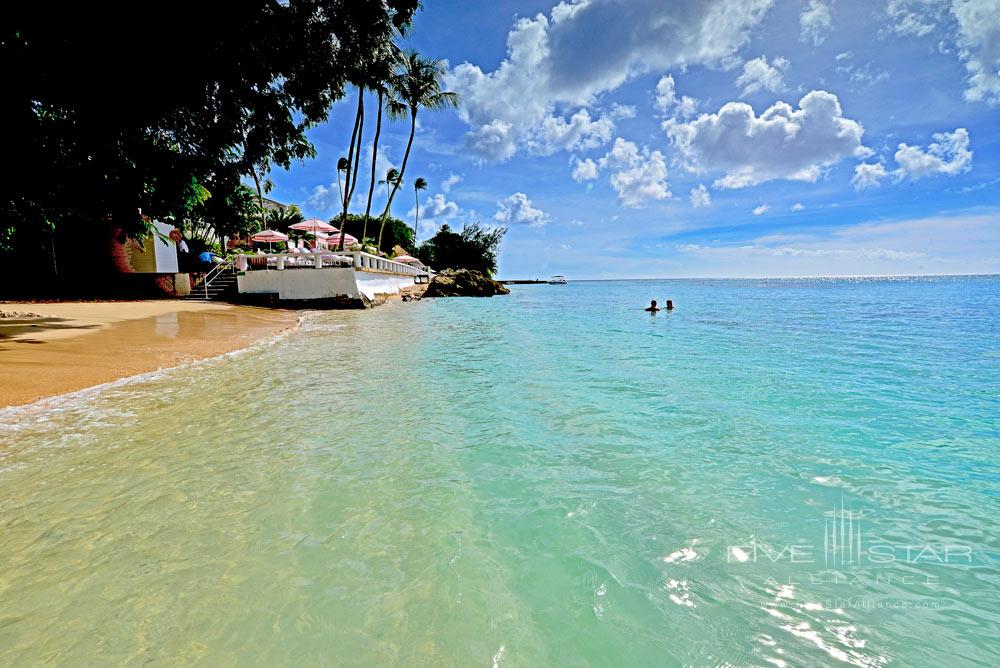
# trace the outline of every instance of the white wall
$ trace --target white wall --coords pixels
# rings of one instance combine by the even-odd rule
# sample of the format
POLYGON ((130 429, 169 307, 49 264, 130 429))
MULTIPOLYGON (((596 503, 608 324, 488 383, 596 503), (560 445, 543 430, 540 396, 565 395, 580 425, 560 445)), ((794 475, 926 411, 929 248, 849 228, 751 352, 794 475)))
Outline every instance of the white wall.
MULTIPOLYGON (((159 236, 154 234, 153 243, 155 258, 155 271, 158 273, 179 273, 179 268, 176 245, 171 241, 164 241, 159 236)), ((165 236, 175 227, 166 223, 154 222, 156 229, 165 236)))
POLYGON ((401 288, 414 285, 414 276, 407 276, 359 271, 355 271, 355 278, 358 290, 369 299, 373 299, 375 294, 398 294, 401 288))
POLYGON ((382 273, 358 271, 349 268, 298 268, 279 271, 275 269, 248 271, 237 278, 239 292, 249 294, 276 294, 280 300, 328 299, 342 296, 359 300, 362 294, 370 300, 377 294, 398 294, 401 288, 414 285, 414 277, 382 273))
POLYGON ((345 268, 326 268, 322 269, 308 268, 287 269, 282 271, 273 270, 254 270, 238 276, 237 281, 239 292, 250 294, 277 294, 280 300, 326 299, 342 296, 357 299, 361 297, 355 282, 353 268, 345 268))

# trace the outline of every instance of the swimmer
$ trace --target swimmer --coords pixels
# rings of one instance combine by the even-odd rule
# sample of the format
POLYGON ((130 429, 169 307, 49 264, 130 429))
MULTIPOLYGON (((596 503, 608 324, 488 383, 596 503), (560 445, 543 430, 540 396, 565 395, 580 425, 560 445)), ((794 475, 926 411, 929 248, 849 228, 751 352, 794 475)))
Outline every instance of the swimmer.
POLYGON ((657 301, 655 300, 651 300, 651 302, 650 306, 645 309, 644 310, 648 312, 657 312, 660 310, 657 305, 657 301))

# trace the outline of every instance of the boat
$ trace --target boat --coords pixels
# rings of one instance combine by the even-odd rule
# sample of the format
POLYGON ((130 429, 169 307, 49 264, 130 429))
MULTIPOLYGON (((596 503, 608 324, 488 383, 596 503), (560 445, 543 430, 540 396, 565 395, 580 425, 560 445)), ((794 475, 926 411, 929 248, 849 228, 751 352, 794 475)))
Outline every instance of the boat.
POLYGON ((558 285, 563 285, 568 283, 564 275, 553 275, 548 281, 549 284, 558 285))

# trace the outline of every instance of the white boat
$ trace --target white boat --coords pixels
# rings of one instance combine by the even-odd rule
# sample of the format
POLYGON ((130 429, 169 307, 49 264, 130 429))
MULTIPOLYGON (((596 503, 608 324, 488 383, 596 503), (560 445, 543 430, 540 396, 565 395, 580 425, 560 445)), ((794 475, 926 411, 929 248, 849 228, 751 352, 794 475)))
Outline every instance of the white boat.
POLYGON ((564 275, 553 275, 548 281, 549 284, 558 285, 563 285, 568 283, 564 275))

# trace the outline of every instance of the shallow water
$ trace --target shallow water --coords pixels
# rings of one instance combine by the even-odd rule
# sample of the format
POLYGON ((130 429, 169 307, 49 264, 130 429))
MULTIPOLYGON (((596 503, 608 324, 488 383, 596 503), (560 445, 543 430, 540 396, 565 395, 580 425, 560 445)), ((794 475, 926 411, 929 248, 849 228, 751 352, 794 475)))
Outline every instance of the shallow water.
POLYGON ((300 331, 248 351, 0 415, 0 665, 111 663, 506 665, 996 665, 1000 660, 1000 525, 1000 278, 939 278, 918 280, 640 281, 516 287, 509 298, 398 303, 363 313, 309 313, 300 331), (641 310, 649 298, 676 302, 675 312, 650 315, 641 310))

